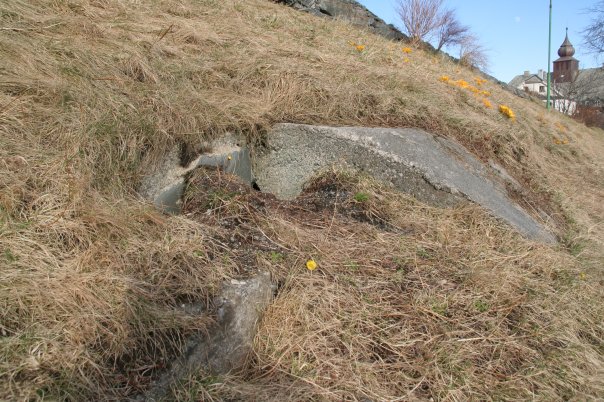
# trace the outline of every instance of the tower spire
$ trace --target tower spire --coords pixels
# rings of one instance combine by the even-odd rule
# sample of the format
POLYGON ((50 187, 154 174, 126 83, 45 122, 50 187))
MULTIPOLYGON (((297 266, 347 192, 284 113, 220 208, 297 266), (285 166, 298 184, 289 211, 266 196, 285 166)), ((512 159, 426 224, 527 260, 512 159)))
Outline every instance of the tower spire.
POLYGON ((568 37, 568 28, 566 28, 566 34, 564 42, 563 42, 558 51, 558 55, 561 57, 572 57, 575 53, 575 49, 568 37))
POLYGON ((566 35, 564 41, 558 50, 558 54, 560 58, 554 61, 553 76, 553 81, 557 83, 569 82, 573 82, 579 73, 579 61, 573 57, 575 53, 575 49, 568 37, 568 26, 566 29, 566 35))

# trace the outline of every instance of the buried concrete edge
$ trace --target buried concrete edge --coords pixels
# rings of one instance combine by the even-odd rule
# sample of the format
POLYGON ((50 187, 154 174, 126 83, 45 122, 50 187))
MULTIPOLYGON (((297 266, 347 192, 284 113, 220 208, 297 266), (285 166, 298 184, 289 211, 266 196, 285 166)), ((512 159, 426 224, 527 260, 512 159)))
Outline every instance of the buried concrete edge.
POLYGON ((507 196, 507 192, 502 184, 490 178, 499 174, 496 170, 482 163, 461 145, 451 140, 417 129, 312 126, 286 123, 274 125, 267 137, 267 147, 255 151, 253 169, 257 184, 263 191, 275 194, 278 198, 289 199, 296 197, 302 190, 304 184, 317 173, 331 167, 350 169, 363 172, 429 204, 441 207, 457 205, 465 200, 469 200, 484 207, 493 215, 508 223, 527 238, 550 244, 556 244, 556 238, 545 227, 507 196))
POLYGON ((200 335, 192 337, 188 340, 184 354, 178 359, 173 362, 171 367, 155 382, 147 393, 138 397, 137 401, 164 401, 172 386, 186 380, 192 374, 202 372, 212 375, 223 375, 243 367, 249 354, 252 350, 253 342, 260 322, 265 311, 271 303, 276 289, 272 282, 270 272, 261 272, 255 276, 244 280, 238 280, 232 279, 225 282, 219 295, 215 298, 214 303, 217 308, 216 323, 208 331, 207 336, 200 335))
POLYGON ((180 213, 186 173, 200 166, 212 166, 237 175, 248 184, 256 183, 261 190, 283 199, 291 199, 300 194, 305 183, 322 170, 330 168, 361 171, 431 205, 442 207, 450 207, 469 200, 484 207, 493 215, 508 223, 529 239, 555 245, 556 239, 553 234, 509 197, 502 182, 518 185, 492 166, 485 165, 459 144, 454 141, 416 129, 311 126, 297 124, 284 123, 275 125, 267 135, 267 146, 255 148, 253 162, 248 148, 227 137, 218 140, 214 152, 201 155, 186 167, 180 166, 176 150, 169 154, 155 172, 144 179, 141 194, 154 203, 158 209, 171 214, 180 213))
POLYGON ((242 146, 229 135, 208 145, 213 151, 200 155, 185 167, 180 165, 179 147, 174 147, 165 157, 155 170, 144 178, 139 193, 146 199, 152 202, 157 209, 168 214, 180 214, 182 206, 182 198, 186 185, 186 175, 197 167, 216 167, 228 173, 236 175, 242 179, 246 184, 251 185, 253 180, 252 173, 250 151, 247 146, 242 146))

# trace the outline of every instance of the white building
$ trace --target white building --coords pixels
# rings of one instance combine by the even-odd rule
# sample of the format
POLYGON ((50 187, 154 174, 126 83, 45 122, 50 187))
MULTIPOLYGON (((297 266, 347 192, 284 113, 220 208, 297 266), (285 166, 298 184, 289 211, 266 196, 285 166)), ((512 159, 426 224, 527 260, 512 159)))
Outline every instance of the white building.
MULTIPOLYGON (((526 70, 523 75, 519 75, 513 78, 508 85, 530 93, 542 99, 543 103, 546 104, 547 100, 547 73, 542 70, 538 70, 538 72, 533 74, 526 70)), ((556 110, 562 113, 573 115, 577 109, 577 103, 573 100, 567 99, 562 95, 560 87, 552 82, 552 86, 550 96, 552 107, 556 110)))

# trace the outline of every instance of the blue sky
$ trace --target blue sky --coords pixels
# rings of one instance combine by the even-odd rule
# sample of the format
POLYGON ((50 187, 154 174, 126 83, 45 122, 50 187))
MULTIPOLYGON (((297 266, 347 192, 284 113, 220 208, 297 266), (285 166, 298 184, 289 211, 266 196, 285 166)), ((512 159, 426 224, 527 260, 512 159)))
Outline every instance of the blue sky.
MULTIPOLYGON (((444 0, 447 6, 456 10, 459 20, 464 24, 470 26, 472 31, 480 38, 487 49, 490 63, 489 72, 497 78, 506 82, 527 69, 534 73, 539 69, 547 70, 548 16, 549 0, 512 0, 505 2, 486 0, 444 0)), ((553 0, 552 41, 552 61, 558 58, 557 51, 564 39, 565 27, 569 27, 569 38, 577 50, 575 57, 580 60, 580 68, 595 67, 599 65, 595 57, 582 51, 582 37, 581 32, 589 23, 591 17, 585 10, 594 5, 598 0, 553 0)), ((396 15, 395 8, 396 0, 357 0, 387 22, 400 27, 401 23, 396 15)))

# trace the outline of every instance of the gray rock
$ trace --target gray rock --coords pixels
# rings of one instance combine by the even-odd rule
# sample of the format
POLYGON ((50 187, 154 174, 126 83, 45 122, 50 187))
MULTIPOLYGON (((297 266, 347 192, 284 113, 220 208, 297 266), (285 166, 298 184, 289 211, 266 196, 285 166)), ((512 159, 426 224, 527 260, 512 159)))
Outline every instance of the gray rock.
POLYGON ((186 353, 178 360, 173 363, 171 368, 157 381, 153 385, 148 393, 138 400, 155 401, 162 400, 165 396, 171 385, 186 379, 190 374, 202 370, 209 374, 216 375, 226 374, 243 366, 252 348, 258 325, 265 310, 273 299, 274 287, 270 278, 270 274, 265 272, 247 280, 229 280, 223 287, 219 296, 215 299, 215 303, 218 308, 216 324, 209 331, 207 336, 197 336, 188 340, 186 353))
POLYGON ((489 166, 493 171, 495 173, 516 191, 521 191, 522 187, 520 183, 512 176, 509 174, 505 168, 493 160, 489 159, 488 162, 489 166))
POLYGON ((352 0, 278 0, 277 2, 286 4, 297 9, 321 16, 327 16, 344 20, 349 22, 354 25, 366 28, 386 38, 399 41, 408 39, 408 37, 391 24, 387 24, 373 13, 356 1, 352 0))
POLYGON ((257 151, 253 167, 257 183, 262 191, 270 192, 283 199, 289 199, 298 195, 302 190, 304 183, 319 172, 333 166, 362 171, 432 205, 448 207, 459 204, 465 200, 470 200, 484 207, 495 216, 501 218, 529 238, 549 243, 555 243, 555 237, 524 210, 508 197, 503 185, 489 178, 499 174, 483 164, 458 143, 415 129, 362 128, 358 127, 322 127, 292 124, 277 124, 268 135, 268 148, 257 151))

